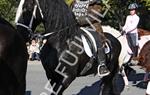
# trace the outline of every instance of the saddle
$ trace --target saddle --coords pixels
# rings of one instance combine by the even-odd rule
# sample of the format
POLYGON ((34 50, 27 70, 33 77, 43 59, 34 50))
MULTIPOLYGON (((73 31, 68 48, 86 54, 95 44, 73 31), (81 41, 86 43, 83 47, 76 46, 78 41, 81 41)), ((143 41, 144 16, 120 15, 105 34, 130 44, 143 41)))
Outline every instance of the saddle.
POLYGON ((110 51, 110 47, 109 47, 108 43, 104 43, 104 47, 101 47, 99 43, 101 41, 98 39, 98 35, 99 36, 97 32, 89 28, 85 28, 81 27, 81 30, 83 30, 83 34, 81 36, 83 44, 84 49, 87 55, 90 57, 90 61, 86 64, 84 68, 80 74, 80 75, 84 75, 87 71, 91 69, 95 59, 97 56, 98 48, 104 48, 105 50, 106 57, 108 54, 109 56, 110 51))

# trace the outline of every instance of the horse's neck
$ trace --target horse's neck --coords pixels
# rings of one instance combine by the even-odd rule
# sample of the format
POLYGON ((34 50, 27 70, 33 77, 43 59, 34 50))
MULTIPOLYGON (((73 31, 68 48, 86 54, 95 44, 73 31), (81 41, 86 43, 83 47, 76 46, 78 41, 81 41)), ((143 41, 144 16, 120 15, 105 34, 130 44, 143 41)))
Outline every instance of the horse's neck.
POLYGON ((102 28, 104 32, 112 34, 113 36, 117 38, 118 37, 122 34, 121 33, 115 29, 109 26, 102 26, 102 28))

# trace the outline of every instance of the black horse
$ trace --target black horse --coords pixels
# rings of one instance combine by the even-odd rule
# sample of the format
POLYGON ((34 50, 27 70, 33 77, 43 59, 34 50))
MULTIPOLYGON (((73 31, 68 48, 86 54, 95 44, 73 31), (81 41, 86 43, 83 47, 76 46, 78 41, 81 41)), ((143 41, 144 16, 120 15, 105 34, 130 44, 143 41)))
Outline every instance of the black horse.
MULTIPOLYGON (((113 81, 115 75, 118 71, 118 58, 120 53, 121 47, 121 46, 118 40, 111 35, 106 33, 105 32, 105 37, 109 39, 105 40, 101 33, 95 32, 97 36, 98 35, 96 39, 99 41, 97 46, 97 50, 95 58, 90 59, 85 52, 81 38, 81 35, 84 35, 85 33, 78 25, 72 12, 68 7, 63 0, 25 0, 25 2, 21 3, 20 4, 18 10, 23 10, 23 12, 17 13, 16 19, 17 23, 16 24, 18 29, 24 37, 25 39, 29 39, 33 32, 39 23, 43 22, 43 23, 45 27, 46 35, 49 35, 47 43, 44 46, 41 51, 41 61, 44 68, 46 72, 47 78, 48 78, 53 89, 51 92, 52 94, 61 95, 62 95, 63 92, 70 84, 76 77, 97 73, 97 66, 101 63, 106 64, 110 72, 111 73, 107 76, 103 77, 104 88, 102 92, 103 95, 117 95, 112 86, 114 82, 113 81), (105 43, 106 41, 109 45, 111 50, 112 51, 107 54, 105 54, 104 49, 105 43), (92 67, 89 66, 90 70, 86 71, 87 72, 82 73, 85 66, 89 67, 85 64, 92 65, 92 67)), ((94 51, 93 54, 94 56, 94 51)))
POLYGON ((0 95, 25 95, 26 82, 25 78, 26 74, 27 62, 28 56, 26 46, 21 36, 12 25, 2 18, 0 16, 0 95))

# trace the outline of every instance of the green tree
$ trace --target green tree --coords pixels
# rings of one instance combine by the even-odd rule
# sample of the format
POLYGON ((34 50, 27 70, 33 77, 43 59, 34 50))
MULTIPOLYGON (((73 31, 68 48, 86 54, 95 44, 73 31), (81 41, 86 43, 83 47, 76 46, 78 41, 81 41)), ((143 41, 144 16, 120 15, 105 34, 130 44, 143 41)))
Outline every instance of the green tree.
POLYGON ((135 2, 137 3, 139 7, 137 11, 138 11, 138 15, 140 16, 140 22, 139 27, 143 27, 142 28, 150 30, 150 22, 148 22, 149 20, 147 19, 150 19, 150 9, 149 11, 150 5, 150 0, 110 0, 109 3, 109 4, 111 7, 109 11, 103 20, 102 23, 103 24, 112 25, 110 26, 117 28, 115 29, 120 29, 119 25, 120 26, 123 26, 125 22, 126 17, 129 13, 128 6, 129 4, 135 2))
POLYGON ((16 4, 17 4, 16 0, 0 0, 0 16, 4 18, 8 21, 12 23, 13 23, 15 16, 16 8, 16 4))
POLYGON ((141 0, 145 2, 145 6, 149 8, 147 9, 150 10, 150 0, 141 0))

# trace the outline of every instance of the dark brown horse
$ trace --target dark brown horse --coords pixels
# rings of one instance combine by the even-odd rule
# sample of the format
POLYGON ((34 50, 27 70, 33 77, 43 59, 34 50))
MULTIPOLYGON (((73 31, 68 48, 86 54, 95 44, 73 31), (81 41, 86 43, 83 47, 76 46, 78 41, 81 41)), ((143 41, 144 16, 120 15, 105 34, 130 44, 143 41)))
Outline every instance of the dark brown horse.
POLYGON ((22 38, 21 36, 12 25, 5 20, 1 18, 0 19, 0 95, 25 95, 26 82, 25 79, 26 74, 27 62, 28 56, 26 47, 25 43, 22 38))

